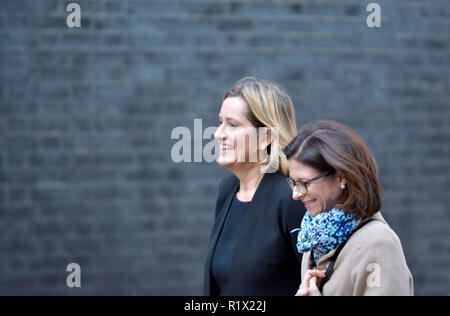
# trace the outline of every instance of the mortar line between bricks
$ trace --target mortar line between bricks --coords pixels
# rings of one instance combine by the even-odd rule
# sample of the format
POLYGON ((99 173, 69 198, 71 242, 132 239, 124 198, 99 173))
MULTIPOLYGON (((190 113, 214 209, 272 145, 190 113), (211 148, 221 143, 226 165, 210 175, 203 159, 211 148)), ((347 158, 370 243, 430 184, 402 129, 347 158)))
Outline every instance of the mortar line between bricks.
MULTIPOLYGON (((129 53, 133 52, 150 53, 185 53, 186 51, 196 53, 212 53, 229 55, 230 53, 266 54, 294 53, 313 53, 319 55, 356 54, 393 56, 394 55, 403 55, 414 56, 414 54, 420 54, 428 56, 433 55, 443 56, 442 52, 429 52, 429 49, 424 48, 408 49, 406 52, 404 48, 393 49, 377 48, 370 49, 364 48, 359 48, 355 51, 355 47, 335 48, 325 51, 322 47, 312 48, 301 48, 295 47, 275 48, 271 47, 263 48, 259 48, 237 47, 233 48, 225 46, 221 47, 187 47, 183 46, 177 47, 169 46, 161 47, 134 47, 130 49, 128 46, 119 47, 103 46, 98 46, 94 48, 90 46, 67 47, 55 46, 53 47, 39 47, 35 49, 34 53, 63 52, 88 52, 93 54, 98 53, 121 53, 125 52, 129 53)), ((30 47, 24 46, 3 46, 3 51, 12 52, 27 50, 30 47)))
MULTIPOLYGON (((444 79, 442 81, 430 82, 426 79, 403 79, 404 83, 390 83, 384 87, 394 88, 398 86, 400 87, 404 87, 406 82, 407 87, 416 89, 418 91, 423 91, 436 92, 447 86, 440 87, 445 84, 444 79)), ((367 73, 373 70, 373 65, 368 63, 364 64, 341 64, 336 68, 342 71, 360 73, 367 73)), ((98 80, 97 84, 89 86, 92 88, 113 88, 118 85, 118 81, 98 80)), ((58 78, 56 79, 47 79, 47 83, 63 83, 67 81, 58 78)), ((181 67, 177 69, 170 69, 170 71, 197 69, 198 67, 194 65, 190 67, 181 67)), ((69 80, 71 85, 83 84, 86 81, 80 80, 66 79, 69 80)), ((61 118, 67 119, 66 114, 58 114, 56 115, 52 115, 51 118, 61 116, 61 118)), ((174 100, 175 103, 180 102, 182 104, 183 100, 174 100)), ((158 116, 154 115, 152 116, 148 116, 154 119, 158 116)), ((307 70, 309 69, 303 66, 302 70, 307 70)), ((208 68, 208 70, 213 70, 216 68, 208 68)), ((39 94, 36 98, 40 98, 39 94)))
MULTIPOLYGON (((270 38, 310 38, 314 39, 319 38, 327 38, 331 37, 336 38, 354 38, 354 33, 350 34, 348 32, 340 31, 327 32, 319 31, 316 32, 312 31, 310 32, 299 30, 297 31, 288 31, 278 32, 270 35, 270 38)), ((233 31, 227 31, 211 30, 209 31, 198 31, 190 32, 190 35, 195 36, 225 36, 241 37, 262 36, 267 37, 269 34, 256 30, 240 30, 239 32, 233 31)), ((138 32, 126 30, 106 29, 99 31, 98 29, 88 28, 79 30, 82 35, 99 35, 100 32, 102 36, 121 35, 161 35, 161 33, 155 32, 138 32)), ((415 38, 420 39, 424 38, 429 39, 448 39, 448 33, 446 32, 441 33, 425 34, 426 35, 395 31, 391 33, 391 37, 408 38, 415 38)), ((74 35, 73 30, 69 29, 40 29, 38 33, 40 35, 74 35)), ((367 35, 364 29, 356 33, 362 35, 367 35)))
MULTIPOLYGON (((305 5, 310 4, 328 4, 338 6, 345 6, 353 4, 359 4, 362 2, 359 0, 340 0, 338 3, 334 0, 245 0, 249 3, 254 4, 301 4, 305 5)), ((236 0, 160 0, 160 2, 167 3, 212 3, 225 4, 236 3, 236 0)), ((416 4, 418 5, 423 4, 423 0, 396 0, 396 2, 410 4, 416 4)), ((134 0, 137 2, 145 3, 145 1, 139 0, 134 0)))
MULTIPOLYGON (((340 31, 326 32, 309 32, 298 30, 300 31, 284 31, 280 33, 269 34, 271 38, 275 37, 286 38, 306 38, 304 37, 318 38, 339 37, 352 38, 355 36, 346 32, 340 31)), ((209 30, 211 31, 198 31, 190 32, 190 35, 195 36, 230 36, 239 37, 262 36, 266 37, 269 35, 257 30, 240 30, 239 32, 229 31, 209 30)), ((158 32, 137 32, 125 30, 106 29, 100 31, 102 36, 123 35, 162 35, 158 32)), ((73 35, 73 31, 69 29, 41 29, 39 32, 40 35, 56 35, 60 34, 65 35, 73 35)), ((99 30, 90 28, 80 30, 83 35, 99 35, 99 30)), ((438 36, 439 34, 434 34, 432 35, 428 35, 427 38, 438 36)), ((444 33, 440 36, 447 38, 447 34, 444 33)))
MULTIPOLYGON (((338 3, 334 0, 245 0, 252 4, 329 4, 339 6, 340 4, 345 5, 354 4, 358 4, 361 2, 358 0, 340 0, 338 3)), ((166 3, 212 3, 225 4, 236 3, 236 0, 160 0, 161 2, 166 3)), ((417 1, 418 5, 423 2, 419 0, 398 0, 401 1, 407 1, 409 4, 409 1, 417 1)), ((134 0, 137 2, 145 3, 145 1, 139 0, 134 0)))
MULTIPOLYGON (((358 23, 365 22, 366 18, 365 12, 361 16, 335 15, 311 14, 278 14, 274 15, 268 14, 250 15, 220 14, 211 14, 171 13, 167 14, 157 13, 147 13, 139 12, 132 15, 133 19, 148 18, 155 21, 165 20, 192 21, 190 22, 207 21, 221 22, 228 21, 240 21, 242 20, 256 22, 260 22, 269 21, 274 23, 283 22, 313 22, 318 23, 339 22, 358 23)), ((62 12, 39 13, 31 15, 24 13, 16 13, 12 14, 7 12, 0 12, 0 17, 4 18, 13 16, 19 18, 23 17, 40 18, 57 18, 66 19, 68 14, 64 11, 62 12)), ((123 13, 99 12, 88 12, 83 12, 83 18, 91 19, 94 21, 115 20, 119 19, 126 20, 123 13)), ((435 16, 431 16, 427 19, 431 22, 436 23, 450 24, 448 17, 435 16)), ((395 19, 385 15, 383 17, 383 24, 388 24, 395 19)), ((423 16, 413 16, 411 18, 423 18, 423 16)), ((29 23, 33 24, 33 20, 29 23)))
MULTIPOLYGON (((247 3, 252 4, 273 4, 282 5, 286 4, 290 5, 294 4, 303 5, 322 5, 326 4, 338 7, 344 7, 350 5, 357 5, 361 4, 361 0, 342 0, 338 1, 332 0, 246 0, 247 3)), ((210 4, 231 4, 236 3, 236 0, 159 0, 160 3, 167 4, 178 3, 201 4, 205 3, 210 4)), ((424 0, 396 0, 396 3, 406 5, 423 6, 424 0)), ((145 3, 145 1, 134 0, 135 3, 145 3)), ((103 1, 102 0, 101 4, 104 8, 107 2, 103 1)), ((444 4, 447 3, 444 1, 440 1, 444 4)))
MULTIPOLYGON (((133 15, 133 19, 146 18, 157 21, 162 20, 186 20, 194 22, 203 21, 213 21, 217 22, 230 21, 239 21, 243 20, 257 22, 257 21, 284 22, 338 22, 361 23, 361 21, 365 21, 366 16, 348 16, 344 15, 338 16, 335 15, 331 16, 316 14, 305 14, 301 15, 285 14, 272 15, 268 14, 252 15, 241 15, 223 14, 219 15, 193 14, 178 14, 145 13, 139 12, 133 15)), ((100 21, 107 20, 128 19, 125 18, 123 13, 91 12, 83 12, 83 18, 86 18, 100 21)), ((66 12, 56 13, 40 13, 30 16, 33 18, 60 18, 65 20, 68 17, 66 12)), ((12 15, 7 13, 0 13, 0 17, 4 18, 12 15)), ((15 16, 22 17, 29 17, 29 14, 15 14, 15 16)), ((387 17, 383 17, 383 22, 389 22, 391 18, 387 17)), ((444 18, 442 18, 442 22, 449 22, 444 18)), ((433 21, 436 19, 433 16, 433 21)))

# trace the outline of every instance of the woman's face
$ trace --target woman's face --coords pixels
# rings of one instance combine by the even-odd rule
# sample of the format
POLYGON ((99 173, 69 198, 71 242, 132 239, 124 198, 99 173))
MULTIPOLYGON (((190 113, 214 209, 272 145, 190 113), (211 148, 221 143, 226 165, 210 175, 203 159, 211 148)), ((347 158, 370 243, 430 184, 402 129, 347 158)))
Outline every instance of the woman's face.
POLYGON ((227 97, 223 103, 219 115, 219 126, 214 135, 215 139, 219 142, 220 148, 218 163, 223 166, 232 167, 241 162, 249 162, 249 156, 250 150, 254 150, 254 148, 249 148, 250 144, 249 139, 255 129, 246 116, 247 110, 247 104, 239 97, 227 97))
MULTIPOLYGON (((314 217, 320 213, 332 209, 338 202, 342 196, 344 191, 341 187, 341 185, 346 185, 346 181, 340 176, 334 173, 326 177, 321 178, 308 184, 306 193, 302 193, 295 187, 293 191, 293 200, 301 200, 304 204, 309 214, 314 217)), ((314 168, 301 163, 292 158, 289 161, 289 173, 291 178, 297 182, 305 182, 315 177, 319 176, 322 173, 314 168)))

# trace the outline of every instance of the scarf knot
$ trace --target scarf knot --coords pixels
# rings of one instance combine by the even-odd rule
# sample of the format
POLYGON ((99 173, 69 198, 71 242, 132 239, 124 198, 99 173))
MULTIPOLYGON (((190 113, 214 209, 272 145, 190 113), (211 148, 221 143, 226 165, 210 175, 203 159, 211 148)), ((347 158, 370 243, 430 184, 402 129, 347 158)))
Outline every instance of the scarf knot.
POLYGON ((360 221, 353 220, 356 215, 334 208, 332 210, 320 213, 314 217, 310 216, 307 211, 303 218, 297 240, 297 248, 300 254, 310 251, 312 251, 315 263, 324 255, 336 248, 349 237, 351 233, 358 225, 360 221))

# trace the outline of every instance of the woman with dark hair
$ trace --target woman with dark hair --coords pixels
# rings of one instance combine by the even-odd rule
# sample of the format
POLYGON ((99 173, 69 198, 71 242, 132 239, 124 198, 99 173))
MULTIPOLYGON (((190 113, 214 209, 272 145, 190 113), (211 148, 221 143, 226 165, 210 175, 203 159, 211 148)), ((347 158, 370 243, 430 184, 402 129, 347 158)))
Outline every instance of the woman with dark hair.
POLYGON ((302 266, 302 281, 297 296, 322 295, 413 295, 413 280, 407 265, 399 238, 386 222, 380 212, 382 204, 382 190, 378 177, 376 163, 362 139, 349 127, 333 121, 315 121, 303 126, 296 138, 283 150, 289 162, 290 175, 287 179, 293 191, 293 199, 302 201, 307 210, 298 233, 297 246, 298 252, 303 253, 302 266))

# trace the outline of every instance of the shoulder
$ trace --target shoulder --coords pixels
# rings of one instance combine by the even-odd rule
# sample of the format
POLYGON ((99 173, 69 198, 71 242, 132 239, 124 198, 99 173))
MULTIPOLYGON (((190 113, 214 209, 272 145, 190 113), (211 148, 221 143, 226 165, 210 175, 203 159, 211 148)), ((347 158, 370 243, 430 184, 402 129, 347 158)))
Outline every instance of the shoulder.
POLYGON ((215 217, 217 218, 218 214, 222 208, 227 199, 233 192, 234 188, 236 188, 239 183, 238 179, 234 174, 230 173, 223 178, 219 186, 217 200, 216 199, 216 204, 215 217))
POLYGON ((391 228, 380 213, 376 213, 372 218, 374 220, 361 229, 360 241, 364 243, 373 245, 376 244, 389 244, 394 243, 396 244, 400 242, 399 238, 395 232, 391 228))
POLYGON ((294 205, 298 205, 299 201, 292 200, 292 190, 287 183, 286 178, 283 174, 279 172, 274 173, 269 173, 265 174, 263 179, 260 184, 262 194, 259 195, 259 199, 263 200, 264 202, 276 207, 279 209, 290 208, 294 205))
POLYGON ((224 193, 226 194, 229 191, 237 184, 239 183, 239 179, 232 173, 229 173, 223 178, 219 186, 219 194, 224 193))
POLYGON ((292 191, 287 182, 286 178, 283 174, 279 172, 264 175, 267 179, 264 184, 270 187, 270 191, 273 193, 272 198, 277 199, 277 201, 292 201, 292 191))
POLYGON ((342 253, 341 264, 348 269, 343 268, 343 271, 351 271, 350 273, 356 295, 409 295, 413 293, 413 281, 412 276, 407 264, 400 240, 397 235, 384 220, 380 213, 373 215, 377 220, 369 223, 356 232, 349 240, 347 245, 343 248, 342 253))
POLYGON ((376 220, 369 223, 356 232, 348 241, 348 246, 352 249, 355 256, 370 257, 377 257, 386 255, 393 256, 397 254, 403 256, 403 252, 400 240, 396 233, 389 226, 380 213, 376 213, 372 218, 376 220))
POLYGON ((291 230, 298 227, 306 211, 302 202, 292 199, 292 190, 289 186, 284 175, 278 172, 271 174, 267 174, 267 181, 265 182, 267 186, 267 194, 263 195, 265 199, 270 199, 270 204, 274 205, 276 208, 278 219, 287 230, 291 230))
MULTIPOLYGON (((279 172, 273 173, 266 173, 261 181, 260 185, 264 191, 271 191, 269 192, 274 193, 269 196, 265 196, 268 198, 275 199, 279 201, 292 200, 292 191, 287 183, 285 176, 279 172)), ((239 179, 232 173, 228 173, 222 180, 219 186, 219 194, 227 194, 231 190, 239 185, 239 179)))

